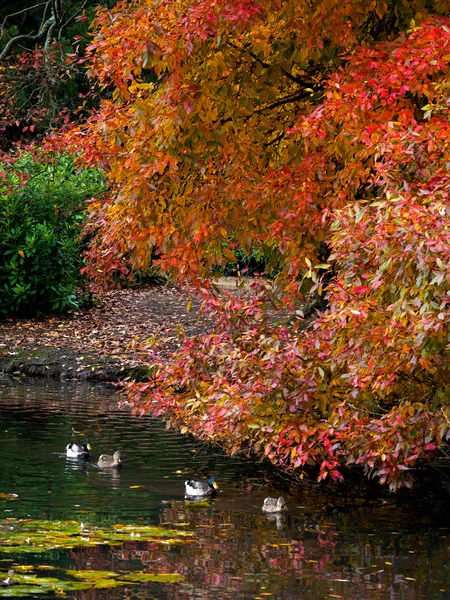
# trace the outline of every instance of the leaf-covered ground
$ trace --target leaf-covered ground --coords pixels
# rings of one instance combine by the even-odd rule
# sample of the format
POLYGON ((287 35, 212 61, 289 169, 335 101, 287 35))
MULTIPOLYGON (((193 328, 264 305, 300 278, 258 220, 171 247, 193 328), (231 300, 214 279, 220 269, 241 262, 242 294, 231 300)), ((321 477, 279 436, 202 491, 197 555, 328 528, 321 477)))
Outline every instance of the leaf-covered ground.
POLYGON ((174 351, 180 344, 178 333, 181 326, 188 337, 204 331, 206 325, 204 319, 199 318, 195 301, 191 304, 188 296, 171 286, 155 285, 134 289, 114 290, 104 293, 91 309, 72 312, 66 316, 44 316, 32 319, 7 318, 0 321, 0 370, 19 371, 29 374, 43 374, 44 369, 51 375, 57 375, 88 378, 88 374, 104 369, 108 364, 108 370, 103 378, 108 380, 108 374, 113 378, 118 369, 125 367, 138 367, 148 353, 147 346, 160 355, 174 351))

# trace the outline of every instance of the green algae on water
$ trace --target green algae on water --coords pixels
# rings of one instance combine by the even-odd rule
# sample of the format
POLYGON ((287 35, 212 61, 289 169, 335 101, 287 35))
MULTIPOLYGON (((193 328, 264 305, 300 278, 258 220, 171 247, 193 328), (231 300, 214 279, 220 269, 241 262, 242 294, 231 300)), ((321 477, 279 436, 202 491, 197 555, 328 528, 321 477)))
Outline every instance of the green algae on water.
MULTIPOLYGON (((127 543, 148 542, 166 544, 182 544, 191 542, 192 532, 168 529, 154 526, 117 524, 109 526, 93 526, 75 521, 52 521, 10 518, 0 521, 0 555, 22 555, 26 553, 43 553, 56 549, 60 550, 102 545, 125 547, 127 543)), ((16 565, 12 570, 5 564, 0 569, 0 597, 23 597, 48 594, 64 595, 68 592, 92 589, 102 589, 153 582, 170 584, 183 580, 183 576, 177 573, 133 571, 70 570, 49 566, 16 565), (43 569, 54 571, 54 577, 42 576, 38 571, 43 569)))
POLYGON ((91 547, 99 545, 119 546, 127 542, 149 542, 180 543, 187 542, 192 535, 192 532, 168 529, 154 526, 138 525, 125 525, 117 524, 110 526, 95 526, 75 521, 52 521, 17 519, 12 518, 0 521, 0 553, 10 553, 14 552, 27 553, 45 552, 56 549, 70 549, 80 547, 91 547))

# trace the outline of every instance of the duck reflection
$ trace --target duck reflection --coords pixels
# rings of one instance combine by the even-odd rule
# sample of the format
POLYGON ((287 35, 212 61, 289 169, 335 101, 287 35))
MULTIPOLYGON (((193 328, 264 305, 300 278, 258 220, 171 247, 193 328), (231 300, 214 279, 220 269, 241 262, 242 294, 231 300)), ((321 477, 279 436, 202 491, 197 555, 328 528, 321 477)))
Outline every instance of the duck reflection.
POLYGON ((65 471, 68 473, 75 471, 82 472, 87 475, 87 471, 89 464, 89 460, 81 460, 74 458, 66 457, 65 466, 65 471))
POLYGON ((270 521, 275 522, 277 530, 281 531, 282 530, 286 527, 287 523, 287 518, 285 514, 279 513, 270 513, 266 515, 267 520, 270 521))
POLYGON ((178 524, 184 523, 194 527, 199 524, 203 525, 211 523, 210 519, 215 516, 214 501, 210 499, 207 500, 203 499, 203 501, 171 501, 167 503, 161 511, 160 516, 160 525, 178 524))
POLYGON ((98 475, 99 480, 104 481, 109 483, 112 489, 120 489, 120 469, 110 469, 106 470, 100 469, 95 469, 97 477, 98 475))

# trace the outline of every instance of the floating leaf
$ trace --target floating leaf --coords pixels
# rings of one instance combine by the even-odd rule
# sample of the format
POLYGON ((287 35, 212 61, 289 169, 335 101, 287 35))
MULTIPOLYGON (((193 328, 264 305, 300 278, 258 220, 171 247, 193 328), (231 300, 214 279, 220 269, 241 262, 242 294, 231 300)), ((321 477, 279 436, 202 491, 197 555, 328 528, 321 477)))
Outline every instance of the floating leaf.
POLYGON ((19 494, 9 493, 0 493, 0 500, 8 501, 11 500, 17 500, 19 496, 17 495, 19 494))

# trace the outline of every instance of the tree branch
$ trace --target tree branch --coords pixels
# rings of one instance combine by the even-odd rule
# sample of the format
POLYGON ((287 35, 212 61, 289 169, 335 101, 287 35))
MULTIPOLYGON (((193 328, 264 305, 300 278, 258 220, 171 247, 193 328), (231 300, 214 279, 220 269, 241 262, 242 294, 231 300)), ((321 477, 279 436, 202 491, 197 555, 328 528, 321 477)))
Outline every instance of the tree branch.
POLYGON ((26 41, 34 42, 44 38, 48 35, 48 31, 52 26, 52 24, 54 28, 54 19, 53 15, 42 24, 39 32, 35 35, 19 35, 13 38, 8 42, 3 50, 0 54, 0 61, 4 60, 14 46, 16 46, 19 42, 26 41))
MULTIPOLYGON (((88 0, 84 0, 78 11, 76 12, 70 17, 60 26, 58 34, 58 40, 60 40, 62 35, 62 33, 67 26, 79 15, 80 15, 84 8, 86 7, 88 0)), ((67 8, 62 15, 61 20, 64 18, 68 10, 67 8)))
POLYGON ((283 97, 269 105, 263 107, 254 111, 254 114, 259 114, 265 111, 274 109, 275 108, 304 99, 307 94, 301 90, 299 92, 283 97))
POLYGON ((44 7, 41 24, 37 34, 20 34, 10 39, 0 54, 0 61, 4 60, 15 46, 23 42, 29 42, 33 43, 45 38, 44 47, 44 53, 48 54, 50 44, 55 39, 60 41, 64 31, 68 26, 84 9, 87 5, 89 0, 73 0, 67 3, 67 5, 60 0, 45 0, 47 1, 37 3, 32 6, 10 14, 6 15, 0 27, 0 38, 6 27, 7 19, 21 14, 25 14, 31 10, 44 7), (68 17, 71 9, 75 9, 75 13, 68 17), (75 8, 78 3, 80 8, 75 8), (57 34, 54 33, 57 29, 57 34), (48 16, 49 12, 51 16, 48 16))
POLYGON ((67 23, 74 19, 81 11, 86 5, 86 1, 82 3, 82 5, 79 10, 76 11, 72 16, 68 18, 66 22, 64 22, 70 10, 74 7, 76 2, 72 1, 63 9, 61 9, 61 14, 59 20, 61 24, 58 34, 58 39, 60 39, 62 34, 62 30, 67 26, 67 23))
POLYGON ((44 1, 46 2, 42 2, 30 7, 28 7, 17 12, 6 15, 1 25, 0 26, 0 31, 2 34, 6 27, 6 22, 8 18, 20 15, 39 7, 49 4, 48 0, 44 1))
POLYGON ((59 20, 59 15, 58 4, 57 0, 51 0, 52 8, 52 13, 54 17, 56 22, 60 21, 59 20))

